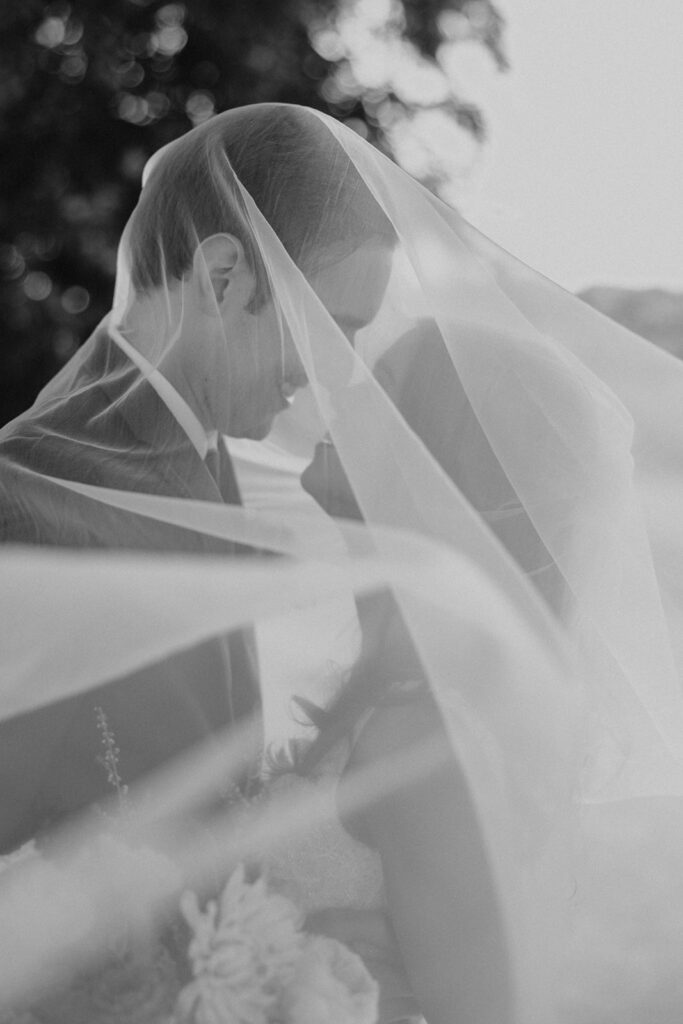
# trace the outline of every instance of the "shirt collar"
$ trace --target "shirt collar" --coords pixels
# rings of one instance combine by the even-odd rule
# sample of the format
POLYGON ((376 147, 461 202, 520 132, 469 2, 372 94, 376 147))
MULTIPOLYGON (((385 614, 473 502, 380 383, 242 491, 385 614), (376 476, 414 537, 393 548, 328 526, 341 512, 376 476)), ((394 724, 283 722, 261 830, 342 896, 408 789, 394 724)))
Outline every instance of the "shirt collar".
POLYGON ((180 426, 186 434, 201 459, 204 461, 209 451, 216 451, 218 446, 218 430, 206 431, 193 410, 172 384, 127 340, 115 326, 108 324, 108 330, 113 340, 118 346, 138 368, 149 384, 154 390, 180 426))

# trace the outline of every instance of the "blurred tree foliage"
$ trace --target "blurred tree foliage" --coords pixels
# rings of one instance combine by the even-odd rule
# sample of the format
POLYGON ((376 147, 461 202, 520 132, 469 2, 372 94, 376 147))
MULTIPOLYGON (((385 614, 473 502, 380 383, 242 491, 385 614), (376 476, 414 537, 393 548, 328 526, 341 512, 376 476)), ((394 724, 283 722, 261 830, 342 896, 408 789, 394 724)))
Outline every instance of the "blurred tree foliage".
MULTIPOLYGON (((481 110, 457 97, 438 59, 443 47, 467 40, 485 48, 500 69, 505 67, 502 20, 489 0, 190 0, 185 4, 155 0, 2 0, 0 11, 0 287, 0 422, 11 418, 30 404, 40 386, 63 364, 110 307, 118 237, 138 195, 141 170, 151 152, 222 109, 260 101, 292 102, 317 107, 345 120, 373 142, 392 153, 394 131, 421 110, 441 111, 472 137, 481 138, 485 129, 481 110)), ((421 176, 434 185, 440 176, 425 169, 421 176)))

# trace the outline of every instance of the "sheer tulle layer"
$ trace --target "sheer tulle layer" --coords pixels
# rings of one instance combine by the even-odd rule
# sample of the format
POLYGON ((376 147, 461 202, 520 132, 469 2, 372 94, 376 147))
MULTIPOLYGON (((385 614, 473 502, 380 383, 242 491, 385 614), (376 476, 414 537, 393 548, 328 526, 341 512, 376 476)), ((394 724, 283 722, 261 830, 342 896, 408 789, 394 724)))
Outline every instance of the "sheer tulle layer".
MULTIPOLYGON (((233 559, 53 552, 21 548, 7 549, 1 558, 8 591, 1 615, 6 668, 2 696, 6 711, 16 713, 84 691, 199 641, 264 615, 281 614, 329 599, 342 590, 360 592, 392 585, 415 626, 417 649, 425 648, 432 684, 447 728, 477 799, 492 865, 498 881, 501 906, 509 909, 511 937, 520 958, 538 956, 538 893, 545 891, 544 911, 569 884, 568 863, 556 858, 567 837, 578 718, 576 699, 558 638, 530 645, 528 630, 515 611, 466 559, 431 542, 387 530, 369 531, 350 524, 346 540, 367 553, 329 562, 284 559, 263 566, 233 559), (47 648, 33 645, 36 628, 16 611, 28 604, 53 627, 47 648), (545 718, 544 736, 538 736, 532 710, 545 718), (488 664, 486 686, 474 685, 488 664), (366 552, 379 541, 383 556, 366 552), (74 634, 83 637, 74 656, 74 634), (459 693, 452 684, 455 677, 463 681, 459 693), (496 722, 506 719, 506 737, 496 722), (505 676, 498 677, 498 665, 505 664, 505 676)), ((210 845, 203 830, 193 838, 163 830, 157 820, 178 810, 186 789, 172 770, 152 794, 141 789, 144 812, 118 823, 129 844, 152 835, 155 848, 167 851, 200 884, 212 865, 236 863, 246 852, 269 842, 270 822, 256 824, 255 838, 234 838, 234 822, 217 820, 210 845)), ((97 899, 105 941, 111 941, 112 918, 106 899, 121 899, 106 879, 111 867, 105 858, 100 867, 90 866, 89 899, 97 899)), ((272 843, 286 830, 306 829, 316 801, 310 805, 276 807, 272 843)), ((28 954, 17 953, 8 966, 7 985, 34 980, 35 954, 26 935, 28 954)), ((393 786, 408 783, 432 762, 429 749, 412 759, 407 751, 393 773, 393 786)), ((387 777, 373 781, 371 775, 356 786, 355 799, 359 807, 374 799, 387 777)), ((147 901, 152 914, 157 892, 138 891, 132 875, 128 895, 139 910, 147 901)), ((74 849, 74 872, 81 872, 82 833, 64 839, 74 849)), ((61 941, 41 951, 41 965, 64 955, 61 941)), ((196 776, 200 753, 183 766, 182 775, 196 776)), ((96 948, 98 928, 87 931, 88 954, 96 948)), ((216 765, 224 772, 233 747, 229 743, 216 765)), ((31 931, 31 922, 12 921, 14 929, 31 931)))
MULTIPOLYGON (((558 969, 567 977, 566 1020, 627 1020, 626 1006, 647 1006, 647 963, 662 999, 652 998, 653 1015, 677 997, 663 943, 666 900, 683 914, 683 898, 669 861, 680 834, 678 800, 683 793, 682 595, 683 365, 593 311, 503 252, 350 131, 312 110, 265 104, 220 115, 163 150, 148 169, 142 196, 121 240, 114 311, 28 410, 0 436, 3 531, 9 542, 67 547, 67 552, 8 551, 3 557, 3 718, 47 706, 235 629, 280 621, 278 657, 296 662, 305 607, 328 608, 329 636, 340 633, 354 597, 383 586, 392 589, 404 628, 438 704, 480 819, 514 963, 517 1022, 546 1024, 558 1010, 558 969), (644 855, 662 868, 662 891, 634 879, 644 855), (612 891, 603 882, 606 851, 619 849, 620 861, 612 891), (627 948, 633 971, 620 974, 609 950, 627 948), (661 829, 661 850, 648 843, 654 828, 661 829), (212 467, 226 443, 223 474, 212 467), (589 962, 605 964, 604 985, 589 962), (628 889, 620 912, 612 895, 628 889)), ((264 704, 271 684, 262 672, 264 704)))

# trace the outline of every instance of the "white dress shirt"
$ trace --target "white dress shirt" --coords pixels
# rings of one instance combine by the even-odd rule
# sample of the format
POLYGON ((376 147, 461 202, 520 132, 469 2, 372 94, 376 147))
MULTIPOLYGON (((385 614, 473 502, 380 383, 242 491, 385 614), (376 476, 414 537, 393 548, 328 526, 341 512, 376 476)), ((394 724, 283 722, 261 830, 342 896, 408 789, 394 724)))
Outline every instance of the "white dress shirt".
POLYGON ((218 446, 218 430, 207 431, 189 405, 176 389, 121 333, 115 326, 109 324, 108 329, 110 335, 118 346, 138 368, 144 377, 155 391, 186 434, 203 462, 209 451, 216 451, 218 446))

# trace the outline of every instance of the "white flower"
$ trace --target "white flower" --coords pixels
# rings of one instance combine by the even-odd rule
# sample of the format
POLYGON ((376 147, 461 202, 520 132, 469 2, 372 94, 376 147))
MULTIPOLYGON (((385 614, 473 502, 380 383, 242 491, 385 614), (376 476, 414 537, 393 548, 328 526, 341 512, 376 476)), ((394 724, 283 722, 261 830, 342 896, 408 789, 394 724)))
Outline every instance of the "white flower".
POLYGON ((367 970, 361 958, 337 941, 326 937, 311 936, 306 938, 295 972, 282 998, 282 1024, 377 1024, 379 987, 367 970))
POLYGON ((263 878, 251 883, 245 879, 244 866, 236 869, 223 890, 219 903, 211 901, 202 913, 193 892, 184 894, 180 907, 194 934, 188 951, 195 979, 180 993, 178 1007, 181 1019, 198 1024, 270 1024, 279 1004, 284 989, 293 975, 298 961, 303 940, 300 930, 302 919, 300 911, 286 897, 268 893, 263 878))

